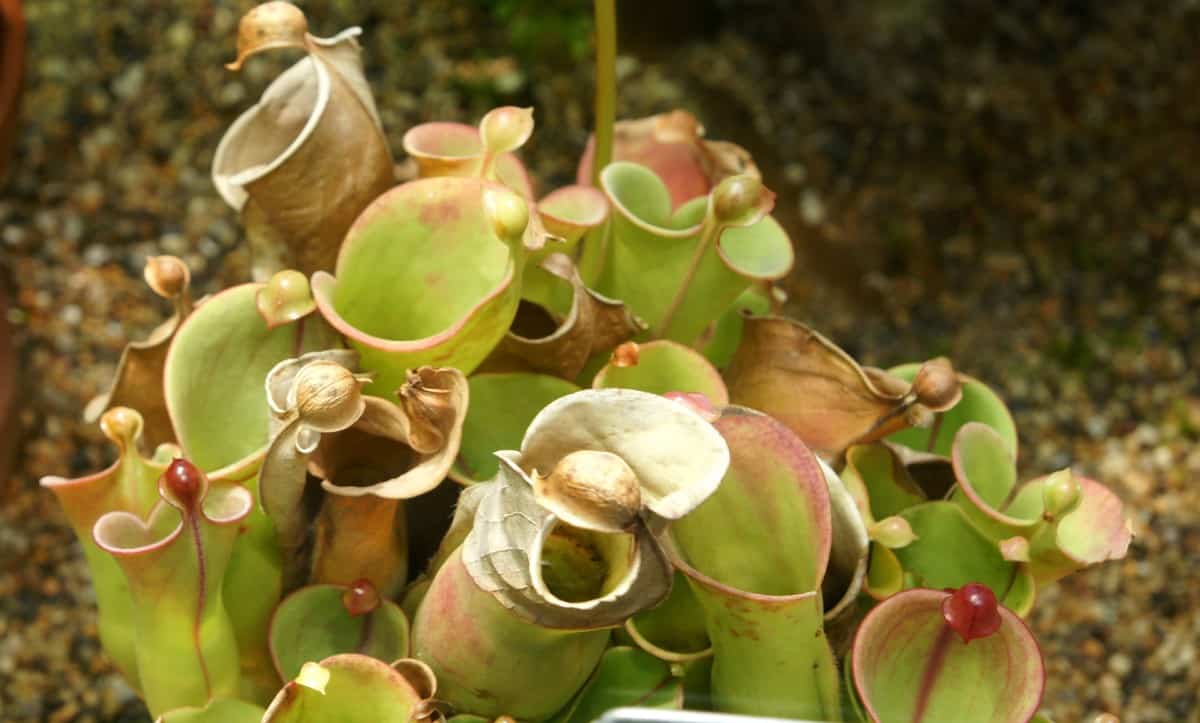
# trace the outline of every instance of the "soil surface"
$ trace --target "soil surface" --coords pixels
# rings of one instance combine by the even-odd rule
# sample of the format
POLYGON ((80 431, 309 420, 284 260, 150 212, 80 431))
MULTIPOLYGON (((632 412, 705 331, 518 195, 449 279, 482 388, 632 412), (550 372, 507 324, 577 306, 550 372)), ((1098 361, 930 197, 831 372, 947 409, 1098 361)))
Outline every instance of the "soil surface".
MULTIPOLYGON (((870 0, 848 10, 831 0, 717 0, 625 4, 620 111, 627 118, 685 106, 705 121, 710 137, 739 141, 754 153, 800 252, 788 308, 866 362, 885 366, 943 353, 1008 399, 1021 431, 1021 473, 1027 477, 1069 466, 1109 484, 1125 499, 1138 536, 1125 559, 1074 575, 1041 592, 1032 620, 1050 669, 1043 709, 1061 723, 1110 712, 1132 722, 1200 721, 1200 333, 1200 117, 1199 4, 1185 0, 1097 2, 870 0)), ((145 721, 145 712, 97 646, 93 596, 80 550, 53 498, 36 485, 42 474, 77 476, 105 465, 113 454, 80 410, 107 385, 125 340, 143 337, 168 311, 139 280, 146 255, 167 252, 186 258, 203 293, 245 278, 240 226, 208 179, 212 154, 223 131, 284 65, 283 59, 257 59, 240 76, 221 67, 232 57, 236 22, 247 3, 37 0, 26 3, 31 43, 21 129, 13 172, 0 193, 0 259, 15 302, 9 313, 23 361, 19 418, 25 441, 18 470, 0 483, 0 719, 7 721, 145 721)), ((431 119, 473 121, 494 104, 533 104, 539 125, 526 157, 547 188, 570 181, 586 136, 590 110, 590 65, 570 50, 570 36, 512 54, 504 26, 480 4, 430 0, 306 2, 312 31, 324 35, 361 23, 369 73, 394 151, 407 127, 431 119)))

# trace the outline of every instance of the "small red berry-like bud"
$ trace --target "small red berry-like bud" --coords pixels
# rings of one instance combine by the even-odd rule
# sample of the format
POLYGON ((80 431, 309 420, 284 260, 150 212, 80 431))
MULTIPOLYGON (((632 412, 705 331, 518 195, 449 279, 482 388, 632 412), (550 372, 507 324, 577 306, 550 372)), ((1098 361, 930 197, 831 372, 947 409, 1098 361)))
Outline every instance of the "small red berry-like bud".
POLYGON ((971 640, 987 637, 998 631, 1002 622, 996 597, 990 588, 980 583, 969 583, 950 594, 942 604, 942 614, 948 625, 968 644, 971 640))
POLYGON ((181 458, 176 458, 167 467, 163 474, 162 481, 165 491, 180 508, 188 510, 195 509, 199 504, 205 494, 206 480, 203 472, 188 460, 181 458))
POLYGON ((343 606, 351 616, 356 617, 370 613, 380 605, 380 598, 374 585, 367 578, 360 578, 350 585, 343 594, 342 599, 343 606))

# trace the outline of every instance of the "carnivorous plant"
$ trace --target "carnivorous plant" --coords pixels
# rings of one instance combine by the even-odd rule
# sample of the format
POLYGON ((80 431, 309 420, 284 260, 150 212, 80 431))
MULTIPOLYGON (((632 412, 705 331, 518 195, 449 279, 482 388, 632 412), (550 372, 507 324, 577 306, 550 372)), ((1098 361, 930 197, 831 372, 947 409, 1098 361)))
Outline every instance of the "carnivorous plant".
POLYGON ((817 330, 781 315, 772 284, 794 268, 793 243, 771 213, 775 198, 747 152, 732 143, 706 140, 698 120, 684 110, 613 123, 614 2, 597 0, 597 128, 579 166, 578 184, 540 195, 519 153, 534 131, 534 109, 498 107, 474 125, 444 121, 406 129, 402 147, 417 162, 418 178, 398 182, 383 125, 362 68, 358 28, 320 38, 297 7, 277 0, 254 8, 240 20, 234 69, 280 47, 304 53, 220 139, 211 174, 221 195, 240 217, 254 257, 252 281, 193 300, 187 266, 172 256, 149 258, 145 280, 175 311, 147 340, 129 343, 111 387, 87 409, 118 451, 113 467, 79 479, 45 478, 79 537, 96 587, 102 646, 159 720, 201 723, 515 719, 582 723, 620 705, 834 720, 1027 722, 1038 712, 1046 675, 1041 653, 1025 622, 1041 588, 1076 570, 1125 555, 1131 532, 1120 500, 1103 485, 1068 468, 1019 484, 1017 429, 996 392, 939 357, 886 370, 863 366, 817 330))

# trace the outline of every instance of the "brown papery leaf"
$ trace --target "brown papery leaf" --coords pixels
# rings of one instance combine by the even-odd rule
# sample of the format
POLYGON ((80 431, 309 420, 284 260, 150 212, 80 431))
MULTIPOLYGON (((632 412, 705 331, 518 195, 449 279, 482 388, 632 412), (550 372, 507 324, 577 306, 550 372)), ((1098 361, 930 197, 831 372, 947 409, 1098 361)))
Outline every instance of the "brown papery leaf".
POLYGON ((172 302, 175 312, 144 340, 129 343, 123 351, 109 391, 91 400, 85 409, 84 419, 92 424, 106 411, 115 407, 127 407, 138 411, 144 421, 143 438, 152 450, 160 444, 176 442, 163 391, 163 373, 168 349, 177 330, 191 311, 190 271, 181 260, 173 256, 156 256, 148 258, 143 277, 154 292, 172 302))
POLYGON ((377 455, 361 454, 354 438, 342 439, 337 435, 324 435, 317 451, 315 463, 324 480, 323 487, 329 493, 346 496, 371 495, 388 499, 408 499, 432 490, 445 477, 459 449, 468 400, 468 389, 465 376, 457 369, 423 367, 409 373, 408 381, 397 393, 401 400, 400 406, 375 397, 365 397, 366 409, 350 431, 384 440, 379 445, 393 444, 408 450, 407 454, 390 453, 377 455), (399 462, 406 462, 398 473, 392 471, 399 462))
POLYGON ((224 200, 240 213, 251 243, 255 248, 255 276, 264 278, 285 266, 307 273, 334 268, 341 241, 353 221, 368 204, 395 183, 392 158, 370 90, 363 74, 357 27, 327 39, 311 36, 301 11, 288 3, 272 2, 249 11, 239 26, 239 56, 229 67, 236 70, 248 56, 270 49, 299 48, 309 53, 268 86, 259 103, 241 115, 220 141, 213 163, 213 179, 224 200))
POLYGON ((644 330, 645 326, 622 302, 607 298, 587 288, 570 258, 562 254, 551 254, 541 263, 541 268, 570 285, 572 292, 571 306, 565 317, 557 320, 546 310, 529 302, 523 302, 524 313, 537 317, 533 324, 541 323, 548 333, 533 335, 521 328, 522 314, 494 353, 487 368, 527 369, 551 374, 570 380, 575 379, 593 354, 608 352, 644 330))
POLYGON ((410 372, 408 381, 399 391, 400 405, 368 396, 363 416, 348 430, 323 436, 309 469, 323 480, 324 495, 315 522, 315 542, 312 553, 312 581, 323 583, 341 583, 362 577, 373 580, 380 589, 392 592, 407 578, 407 524, 401 501, 429 492, 444 479, 459 449, 467 405, 467 380, 457 369, 423 368, 410 372))
POLYGON ((669 520, 681 519, 716 491, 729 465, 729 448, 711 424, 684 406, 663 397, 630 389, 583 390, 556 400, 542 410, 529 425, 520 451, 500 451, 500 471, 492 481, 474 486, 467 503, 476 507, 471 530, 463 542, 462 559, 473 581, 517 615, 544 627, 575 629, 610 627, 662 601, 670 590, 672 574, 669 561, 656 536, 669 520), (556 532, 573 534, 592 558, 607 568, 603 590, 571 603, 552 591, 541 564, 556 532), (542 474, 570 476, 570 483, 556 490, 547 489, 542 474), (640 520, 627 527, 629 509, 640 507, 640 520), (613 526, 610 513, 620 507, 623 520, 613 526), (619 469, 623 484, 613 485, 609 474, 619 469), (571 526, 583 520, 589 529, 571 526), (580 453, 592 460, 581 464, 580 453), (557 516, 569 509, 569 519, 557 516), (628 532, 601 532, 617 528, 628 532))
POLYGON ((306 581, 346 584, 366 577, 379 589, 390 595, 406 577, 407 557, 404 513, 399 501, 430 491, 443 480, 459 449, 468 396, 466 379, 459 370, 422 367, 409 373, 407 383, 397 392, 401 404, 360 393, 359 385, 366 379, 353 373, 355 358, 335 349, 280 363, 268 377, 266 386, 275 420, 260 483, 264 509, 277 525, 286 557, 287 585, 291 588, 306 581), (307 496, 317 490, 305 484, 308 474, 320 479, 322 491, 314 500, 307 496))
POLYGON ((592 598, 576 602, 565 601, 552 593, 544 577, 541 562, 550 536, 561 524, 558 518, 537 503, 532 487, 517 463, 517 452, 502 458, 499 475, 489 482, 477 486, 482 489, 472 528, 461 548, 464 562, 473 581, 518 616, 545 627, 576 630, 612 627, 639 611, 658 604, 669 592, 672 578, 670 564, 660 544, 647 528, 641 525, 634 534, 598 535, 611 558, 601 560, 617 583, 611 590, 592 598))
POLYGON ((743 338, 724 376, 733 402, 763 411, 784 423, 815 451, 828 459, 836 458, 849 444, 871 442, 910 425, 913 415, 906 413, 916 404, 907 383, 874 369, 867 370, 832 342, 803 324, 783 317, 764 316, 746 318, 743 338))

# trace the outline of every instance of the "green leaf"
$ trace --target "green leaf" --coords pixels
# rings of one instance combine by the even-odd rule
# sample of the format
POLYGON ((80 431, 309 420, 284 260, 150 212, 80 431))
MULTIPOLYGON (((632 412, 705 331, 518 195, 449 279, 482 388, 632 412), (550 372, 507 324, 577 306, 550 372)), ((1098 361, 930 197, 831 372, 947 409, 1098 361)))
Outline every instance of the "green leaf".
POLYGON ((472 175, 477 171, 483 151, 483 142, 476 127, 461 123, 447 122, 436 122, 417 125, 407 131, 402 141, 405 152, 418 163, 422 177, 450 175, 472 175))
MULTIPOLYGON (((405 152, 417 162, 420 178, 452 176, 459 177, 480 177, 499 182, 527 199, 533 199, 532 183, 527 170, 517 156, 512 151, 490 155, 485 154, 484 142, 480 132, 481 128, 454 122, 431 122, 412 127, 405 135, 402 142, 405 152), (485 161, 490 161, 491 168, 484 168, 485 161)), ((498 114, 516 117, 525 111, 511 107, 493 109, 481 120, 480 127, 498 114)), ((532 131, 531 122, 526 129, 532 131)))
POLYGON ((852 490, 860 490, 865 494, 868 508, 864 511, 871 522, 894 515, 925 500, 925 496, 909 475, 903 464, 889 448, 882 444, 855 445, 846 451, 846 464, 840 476, 852 490))
POLYGON ((268 442, 269 410, 264 399, 263 385, 268 372, 276 363, 302 352, 334 346, 336 337, 321 320, 314 318, 270 329, 257 310, 256 297, 263 284, 243 284, 226 290, 200 303, 179 329, 167 357, 164 374, 167 405, 180 445, 190 460, 203 470, 211 471, 232 465, 262 450, 268 442))
POLYGON ((678 553, 675 565, 685 574, 704 610, 714 653, 711 694, 714 708, 724 712, 820 719, 837 719, 839 710, 837 673, 834 658, 823 632, 823 607, 819 589, 829 558, 831 542, 830 502, 824 474, 814 455, 790 431, 768 416, 741 408, 729 407, 714 424, 729 445, 731 458, 728 471, 717 491, 694 511, 671 526, 678 553))
POLYGON ((872 542, 870 552, 870 560, 864 588, 865 592, 876 600, 882 600, 900 591, 904 584, 904 570, 894 551, 878 543, 872 542))
POLYGON ((144 420, 138 412, 124 407, 114 407, 101 416, 100 427, 104 434, 117 449, 118 460, 105 470, 74 479, 50 476, 41 479, 40 484, 56 496, 83 550, 96 596, 98 611, 97 629, 104 649, 135 690, 140 687, 137 658, 135 649, 134 604, 127 581, 116 559, 98 546, 93 536, 94 524, 106 513, 119 510, 131 513, 139 518, 146 518, 159 500, 157 480, 178 449, 171 445, 161 447, 152 459, 144 457, 139 450, 144 420))
POLYGON ((690 710, 712 710, 711 686, 713 659, 711 655, 706 657, 694 660, 683 664, 682 675, 684 690, 684 708, 690 710))
MULTIPOLYGON (((235 543, 223 584, 222 594, 237 640, 242 674, 240 698, 265 705, 278 690, 282 682, 272 664, 268 643, 268 626, 281 594, 283 558, 272 524, 259 505, 255 503, 245 522, 245 528, 235 543)), ((257 501, 259 479, 255 477, 247 481, 245 486, 257 501)))
POLYGON ((841 690, 843 715, 847 720, 863 723, 871 723, 867 716, 860 698, 855 688, 852 667, 850 658, 848 654, 842 665, 842 686, 841 690))
POLYGON ((588 186, 574 185, 555 190, 540 200, 536 206, 547 231, 562 238, 566 242, 566 246, 559 246, 556 250, 566 253, 572 252, 578 239, 587 231, 600 225, 607 217, 609 208, 606 198, 597 190, 588 186))
MULTIPOLYGON (((950 456, 955 437, 962 426, 972 421, 986 424, 999 434, 1012 457, 1017 458, 1018 438, 1015 424, 1005 404, 995 392, 978 380, 968 375, 959 373, 962 384, 962 398, 956 405, 944 413, 937 429, 935 442, 931 449, 929 445, 930 430, 915 428, 902 430, 889 436, 890 440, 919 451, 930 451, 943 456, 950 456)), ((889 373, 907 381, 914 379, 921 365, 916 362, 888 369, 889 373)))
MULTIPOLYGON (((1108 560, 1120 559, 1125 556, 1132 539, 1131 523, 1126 516, 1121 499, 1101 483, 1076 475, 1081 491, 1080 501, 1074 509, 1053 523, 1048 523, 1031 537, 1032 573, 1040 584, 1047 584, 1073 571, 1108 560)), ((1039 492, 1046 478, 1030 481, 1026 486, 1039 492)))
POLYGON ((348 611, 344 601, 349 585, 314 585, 297 590, 280 603, 270 624, 270 643, 272 655, 279 674, 284 679, 296 678, 305 662, 320 660, 339 653, 360 653, 388 663, 407 656, 409 651, 409 627, 405 615, 395 603, 383 599, 374 610, 355 616, 348 611))
POLYGON ((1001 436, 990 427, 973 421, 960 428, 955 438, 952 457, 959 487, 956 496, 961 493, 965 501, 996 516, 998 520, 1016 525, 1027 525, 1035 523, 1041 516, 1040 500, 1036 500, 1036 509, 1014 510, 1015 514, 1007 514, 1010 498, 1017 483, 1016 462, 1001 436))
MULTIPOLYGON (((534 128, 532 109, 507 106, 491 110, 481 120, 477 129, 464 124, 437 122, 418 125, 406 133, 403 142, 406 152, 416 161, 422 178, 451 176, 479 178, 501 184, 519 195, 532 206, 534 202, 533 182, 525 166, 513 152, 528 140, 534 128)), ((586 232, 601 225, 608 216, 608 202, 598 190, 582 184, 555 190, 537 204, 523 235, 523 246, 528 252, 526 270, 534 286, 543 286, 548 279, 536 266, 548 255, 557 252, 574 257, 579 238, 586 232)), ((538 300, 536 291, 533 296, 525 295, 527 299, 538 300)))
POLYGON ((728 405, 728 393, 718 371, 699 352, 667 339, 640 344, 628 343, 614 354, 614 358, 599 371, 593 381, 593 388, 630 388, 657 394, 672 392, 691 392, 704 394, 714 406, 728 405))
POLYGON ((714 424, 730 448, 731 464, 717 491, 691 513, 672 526, 672 535, 689 566, 721 583, 749 593, 761 595, 792 595, 817 589, 824 574, 831 544, 830 503, 822 472, 812 453, 784 426, 764 414, 730 406, 714 424))
POLYGON ((957 483, 951 498, 980 530, 995 542, 1018 535, 1028 537, 1035 534, 1043 525, 1043 498, 1041 485, 1025 485, 1018 487, 1016 465, 1002 437, 990 427, 978 422, 969 422, 961 427, 955 439, 952 455, 953 468, 957 483))
POLYGON ((155 723, 259 723, 265 711, 262 707, 234 699, 222 699, 213 701, 203 708, 181 708, 168 711, 157 718, 155 723))
POLYGON ((553 400, 579 390, 576 385, 553 376, 525 373, 488 373, 474 375, 468 379, 470 399, 459 454, 450 475, 461 483, 466 484, 490 479, 498 469, 499 463, 493 452, 519 448, 526 429, 538 412, 553 400))
POLYGON ((953 462, 958 484, 952 498, 979 529, 996 543, 1018 536, 1029 540, 1030 571, 1040 585, 1052 582, 1071 572, 1107 560, 1125 557, 1132 535, 1120 499, 1104 486, 1092 480, 1073 475, 1069 469, 1017 486, 1015 466, 999 434, 981 423, 968 423, 959 430, 953 450, 953 462))
POLYGON ((613 209, 607 234, 586 243, 580 269, 589 285, 605 295, 620 299, 648 323, 655 334, 690 345, 714 322, 754 281, 781 279, 791 269, 794 259, 791 243, 782 228, 769 216, 745 228, 723 228, 712 214, 708 197, 695 198, 673 212, 670 192, 650 169, 630 162, 615 162, 603 169, 600 183, 613 209))
POLYGON ((770 291, 767 285, 752 285, 737 298, 732 306, 725 311, 717 321, 712 334, 702 350, 704 354, 715 367, 722 368, 728 365, 740 342, 743 332, 745 317, 749 315, 767 315, 771 307, 770 291))
POLYGON ((972 525, 960 507, 950 502, 934 501, 905 509, 899 516, 908 521, 918 538, 909 545, 892 551, 906 572, 913 575, 917 586, 941 589, 956 588, 971 582, 979 582, 989 587, 1010 608, 1027 611, 1033 600, 1033 589, 1022 582, 1023 571, 1020 565, 1004 559, 997 545, 972 525))
POLYGON ((1001 627, 996 633, 964 643, 947 625, 942 614, 942 604, 949 593, 920 589, 902 592, 884 601, 865 617, 855 637, 851 654, 855 687, 870 718, 881 723, 948 723, 967 720, 980 723, 1026 723, 1040 705, 1046 674, 1040 651, 1030 631, 1012 611, 1000 607, 1001 627))
POLYGON ((639 613, 626 622, 625 632, 641 637, 641 641, 634 639, 634 643, 651 654, 670 662, 681 662, 706 653, 711 647, 706 630, 704 611, 686 581, 686 577, 677 571, 674 576, 671 592, 665 601, 652 609, 639 613))
MULTIPOLYGON (((705 140, 703 127, 695 116, 683 109, 674 110, 647 117, 617 121, 614 126, 613 160, 630 161, 646 166, 660 179, 669 190, 674 207, 705 194, 726 177, 742 174, 760 175, 749 152, 732 142, 705 140)), ((577 169, 577 183, 585 183, 592 180, 595 148, 595 136, 590 137, 577 169)))
POLYGON ((109 512, 96 522, 93 535, 99 547, 115 557, 128 582, 134 610, 135 650, 143 696, 152 715, 179 707, 203 705, 214 698, 235 697, 239 694, 239 657, 233 627, 221 595, 223 577, 241 525, 253 506, 252 495, 242 486, 212 484, 198 501, 177 509, 167 492, 145 520, 125 511, 109 512))
POLYGON ((714 652, 711 689, 712 703, 716 710, 732 713, 824 720, 837 719, 839 706, 836 662, 823 631, 823 610, 820 595, 817 591, 785 596, 759 596, 746 593, 685 570, 693 589, 705 608, 714 652))
POLYGON ((522 720, 545 720, 569 703, 591 674, 609 641, 609 630, 566 630, 549 628, 530 621, 515 613, 478 585, 464 566, 459 548, 440 566, 413 620, 412 635, 413 656, 431 666, 438 678, 438 699, 450 703, 457 711, 490 717, 509 715, 522 720))
MULTIPOLYGON (((259 293, 267 287, 262 283, 235 286, 201 302, 180 328, 165 361, 164 382, 167 405, 179 442, 188 458, 204 471, 224 470, 258 496, 257 457, 267 446, 271 415, 263 393, 267 373, 280 361, 310 350, 339 345, 336 334, 318 317, 310 315, 296 322, 269 327, 258 310, 259 293)), ((223 592, 236 633, 244 671, 243 696, 265 703, 280 684, 271 667, 266 642, 266 630, 270 612, 280 595, 282 560, 273 525, 256 504, 245 523, 246 531, 236 541, 223 592)))
POLYGON ((550 723, 591 723, 613 708, 632 706, 676 710, 683 709, 683 680, 674 677, 668 664, 640 650, 627 647, 615 647, 604 651, 596 670, 575 699, 562 711, 550 719, 550 723))
POLYGON ((409 723, 421 709, 423 697, 406 678, 387 664, 365 655, 342 654, 329 657, 318 663, 307 663, 298 676, 281 690, 262 719, 262 723, 409 723))
POLYGON ((825 461, 817 457, 817 462, 821 468, 830 500, 832 546, 821 587, 825 608, 826 625, 832 630, 843 630, 856 625, 854 607, 867 572, 870 539, 863 515, 849 489, 825 461))
POLYGON ((323 272, 313 275, 312 288, 320 312, 360 352, 362 368, 377 375, 366 391, 381 396, 389 395, 404 382, 406 370, 424 365, 456 367, 467 374, 481 362, 505 334, 518 308, 523 260, 521 237, 528 222, 528 210, 521 198, 498 185, 470 178, 441 177, 422 179, 399 186, 376 199, 348 232, 338 258, 336 277, 323 272))

